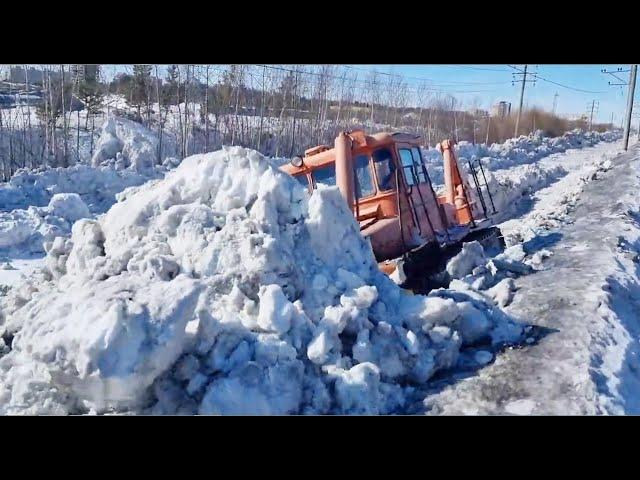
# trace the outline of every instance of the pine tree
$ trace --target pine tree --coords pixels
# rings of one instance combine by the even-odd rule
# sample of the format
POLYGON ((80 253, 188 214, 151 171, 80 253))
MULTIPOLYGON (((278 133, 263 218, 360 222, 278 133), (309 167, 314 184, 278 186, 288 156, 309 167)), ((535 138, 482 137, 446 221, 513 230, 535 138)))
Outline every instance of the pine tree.
POLYGON ((87 129, 88 116, 97 114, 101 109, 104 97, 104 92, 101 84, 99 84, 96 80, 89 77, 80 82, 78 90, 80 100, 83 102, 88 114, 85 123, 85 129, 87 129))
POLYGON ((177 98, 177 96, 179 85, 179 73, 178 66, 174 64, 167 67, 166 84, 163 90, 162 101, 164 105, 171 105, 173 100, 177 98))
POLYGON ((140 121, 142 121, 141 106, 146 105, 147 118, 149 119, 150 109, 150 97, 151 77, 152 65, 133 65, 133 80, 131 96, 131 102, 138 110, 137 114, 140 121))

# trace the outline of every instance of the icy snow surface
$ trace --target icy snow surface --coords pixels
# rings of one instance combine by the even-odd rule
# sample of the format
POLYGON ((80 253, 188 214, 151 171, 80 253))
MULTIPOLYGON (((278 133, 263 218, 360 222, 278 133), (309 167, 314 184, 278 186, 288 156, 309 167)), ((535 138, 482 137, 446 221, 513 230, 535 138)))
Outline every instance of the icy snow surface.
MULTIPOLYGON (((599 145, 590 150, 566 152, 561 159, 550 157, 541 161, 543 169, 561 160, 568 172, 562 179, 536 193, 515 218, 500 225, 510 246, 502 260, 510 263, 519 262, 537 269, 533 274, 512 278, 512 284, 519 291, 505 310, 513 316, 538 325, 540 334, 530 347, 507 351, 476 375, 459 378, 458 382, 444 381, 425 392, 424 411, 431 414, 640 414, 640 378, 638 364, 640 329, 640 202, 637 194, 640 189, 640 157, 637 143, 628 154, 620 154, 620 142, 599 145)), ((499 291, 495 286, 496 298, 500 304, 511 289, 506 286, 499 291)))

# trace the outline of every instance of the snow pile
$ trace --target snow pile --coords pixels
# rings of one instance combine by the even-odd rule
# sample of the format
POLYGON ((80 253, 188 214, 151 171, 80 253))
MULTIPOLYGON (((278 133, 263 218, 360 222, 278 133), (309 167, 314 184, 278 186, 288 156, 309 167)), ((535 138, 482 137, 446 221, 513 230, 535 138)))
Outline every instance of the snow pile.
MULTIPOLYGON (((456 152, 462 169, 468 170, 468 162, 480 159, 484 166, 485 171, 496 171, 522 165, 532 164, 543 158, 555 153, 562 153, 569 149, 574 149, 592 146, 600 142, 613 142, 621 137, 620 132, 590 132, 577 129, 560 136, 552 138, 544 136, 542 131, 538 131, 533 134, 510 139, 501 144, 494 144, 490 146, 462 141, 456 145, 456 152)), ((442 185, 444 181, 442 162, 442 157, 439 151, 435 149, 423 150, 423 155, 428 166, 430 177, 434 185, 442 185)))
MULTIPOLYGON (((559 164, 551 166, 543 166, 536 164, 526 164, 517 166, 505 171, 493 172, 485 171, 488 188, 500 219, 507 218, 516 209, 518 201, 524 198, 564 176, 568 173, 566 168, 559 164)), ((485 201, 489 203, 489 197, 487 193, 487 187, 483 186, 482 189, 485 201)), ((470 195, 476 196, 475 190, 470 195)))
POLYGON ((18 209, 11 212, 0 212, 0 253, 11 256, 18 255, 18 256, 40 254, 44 253, 47 242, 52 242, 57 236, 68 236, 71 231, 71 226, 77 219, 90 217, 91 213, 79 195, 72 193, 54 194, 47 207, 38 207, 30 206, 27 210, 18 209))
MULTIPOLYGON (((87 205, 92 213, 103 213, 115 202, 115 195, 128 187, 139 185, 151 179, 161 178, 169 168, 173 168, 178 162, 174 157, 167 157, 163 160, 164 165, 154 165, 157 152, 157 135, 140 124, 111 116, 105 123, 92 160, 94 166, 80 164, 67 168, 42 168, 31 171, 23 169, 18 171, 9 182, 0 185, 0 211, 9 211, 17 209, 26 209, 30 206, 46 206, 56 193, 77 193, 87 205)), ((163 152, 173 152, 167 140, 163 139, 163 152)))
POLYGON ((456 365, 461 346, 487 341, 494 344, 520 340, 524 327, 511 321, 491 300, 465 288, 436 291, 429 296, 407 295, 379 270, 370 248, 336 188, 321 188, 308 197, 302 187, 256 152, 233 146, 211 154, 191 156, 161 181, 139 186, 98 220, 82 219, 73 225, 71 240, 55 239, 48 252, 47 269, 4 297, 0 327, 10 352, 0 359, 0 413, 73 413, 115 411, 167 414, 205 414, 388 413, 402 410, 417 385, 426 383, 436 372, 456 365))
MULTIPOLYGON (((505 307, 512 301, 515 289, 513 278, 534 272, 533 262, 537 262, 536 267, 541 267, 542 260, 541 256, 528 258, 522 244, 513 245, 493 258, 488 258, 479 242, 475 241, 468 243, 464 243, 460 252, 447 262, 446 270, 450 280, 449 290, 455 291, 470 292, 478 299, 491 300, 500 306, 505 307)), ((437 291, 429 295, 443 295, 437 291)))
POLYGON ((13 176, 9 182, 0 185, 0 211, 10 211, 16 209, 25 209, 31 206, 46 206, 54 195, 58 193, 77 193, 93 213, 100 213, 106 211, 115 201, 115 194, 130 186, 139 185, 153 178, 158 178, 162 173, 158 171, 151 175, 143 175, 131 170, 118 171, 110 167, 92 167, 80 164, 67 168, 59 168, 43 169, 34 171, 20 170, 13 176))
MULTIPOLYGON (((112 165, 118 170, 129 168, 141 174, 153 175, 155 166, 157 162, 159 140, 156 133, 135 122, 122 118, 112 116, 103 124, 101 135, 97 143, 91 162, 94 167, 112 165)), ((165 137, 163 148, 165 155, 169 152, 175 155, 175 145, 169 142, 169 137, 165 137)))

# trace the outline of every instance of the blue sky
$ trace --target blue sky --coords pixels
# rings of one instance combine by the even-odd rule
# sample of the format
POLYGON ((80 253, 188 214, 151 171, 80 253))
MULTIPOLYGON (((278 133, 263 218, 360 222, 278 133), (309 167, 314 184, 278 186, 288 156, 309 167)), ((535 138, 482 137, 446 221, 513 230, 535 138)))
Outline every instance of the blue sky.
MULTIPOLYGON (((556 112, 565 115, 585 113, 588 104, 593 100, 599 103, 598 114, 593 116, 600 122, 609 122, 613 113, 615 123, 619 125, 626 108, 626 87, 609 86, 608 82, 620 83, 610 75, 601 73, 601 69, 614 70, 621 67, 627 71, 628 65, 595 64, 591 65, 530 65, 529 68, 548 81, 539 80, 526 84, 524 105, 529 107, 538 106, 548 110, 553 109, 554 95, 558 92, 556 112), (596 93, 590 93, 574 90, 550 83, 550 81, 559 83, 572 88, 596 93)), ((496 101, 503 100, 511 102, 517 108, 520 92, 521 84, 512 85, 514 69, 506 65, 356 65, 356 67, 376 70, 382 72, 399 74, 405 77, 406 81, 416 85, 422 83, 422 78, 429 79, 435 88, 456 91, 452 94, 469 105, 476 97, 482 108, 487 108, 496 101)), ((629 72, 619 75, 628 82, 629 72)), ((522 68, 524 64, 513 65, 522 68)))

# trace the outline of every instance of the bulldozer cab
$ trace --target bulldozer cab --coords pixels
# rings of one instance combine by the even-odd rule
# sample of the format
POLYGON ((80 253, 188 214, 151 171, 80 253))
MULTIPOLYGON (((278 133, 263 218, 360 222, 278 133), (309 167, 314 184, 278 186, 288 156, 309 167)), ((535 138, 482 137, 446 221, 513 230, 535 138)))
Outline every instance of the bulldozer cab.
POLYGON ((292 175, 311 192, 320 185, 338 186, 360 225, 362 235, 370 239, 374 253, 378 261, 396 258, 411 250, 430 243, 440 245, 457 242, 472 230, 476 223, 473 211, 474 206, 452 151, 443 150, 446 170, 447 158, 452 172, 447 181, 458 182, 439 196, 434 190, 419 143, 420 137, 404 133, 381 133, 370 135, 358 130, 341 134, 336 140, 334 147, 323 145, 308 149, 303 157, 297 157, 281 168, 292 175))

